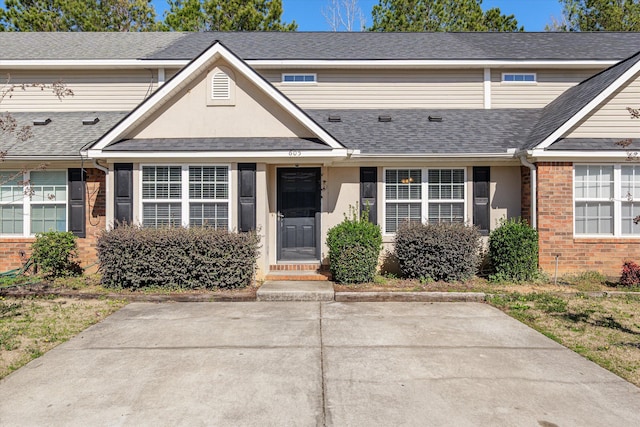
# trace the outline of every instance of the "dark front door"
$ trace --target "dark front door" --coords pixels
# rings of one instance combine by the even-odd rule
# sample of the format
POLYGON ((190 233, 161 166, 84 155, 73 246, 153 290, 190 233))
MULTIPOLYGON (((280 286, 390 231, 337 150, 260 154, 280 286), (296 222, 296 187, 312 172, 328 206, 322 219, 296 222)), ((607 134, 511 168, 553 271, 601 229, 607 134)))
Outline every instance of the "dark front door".
POLYGON ((319 239, 321 202, 320 181, 321 177, 320 168, 279 168, 277 173, 278 197, 278 259, 284 261, 302 261, 319 259, 319 239))

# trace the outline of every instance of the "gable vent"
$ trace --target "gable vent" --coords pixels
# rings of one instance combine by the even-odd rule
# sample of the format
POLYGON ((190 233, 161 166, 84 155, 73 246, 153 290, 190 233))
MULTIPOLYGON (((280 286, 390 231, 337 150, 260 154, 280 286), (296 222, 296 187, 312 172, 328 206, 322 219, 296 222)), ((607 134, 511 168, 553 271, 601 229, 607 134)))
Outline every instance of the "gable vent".
POLYGON ((212 99, 217 100, 226 100, 230 99, 231 85, 229 76, 223 72, 218 72, 213 75, 212 80, 212 99))
POLYGON ((389 115, 379 115, 378 120, 378 122, 390 122, 392 121, 392 117, 389 115))
POLYGON ((330 122, 342 122, 341 117, 342 116, 336 115, 329 115, 328 120, 330 122))
POLYGON ((48 118, 38 118, 33 120, 33 125, 36 126, 44 126, 50 123, 52 119, 48 118))

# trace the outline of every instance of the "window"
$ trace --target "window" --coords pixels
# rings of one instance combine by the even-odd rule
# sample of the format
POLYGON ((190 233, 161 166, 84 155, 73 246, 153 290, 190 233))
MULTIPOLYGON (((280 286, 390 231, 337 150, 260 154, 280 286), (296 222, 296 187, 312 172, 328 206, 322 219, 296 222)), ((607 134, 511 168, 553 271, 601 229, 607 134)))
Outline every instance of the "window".
POLYGON ((229 202, 230 198, 229 171, 228 166, 142 166, 142 173, 143 225, 147 227, 176 226, 182 225, 201 226, 208 226, 216 228, 229 228, 229 202))
POLYGON ((282 74, 282 83, 316 83, 317 79, 316 74, 282 74))
POLYGON ((439 222, 465 222, 465 169, 386 169, 385 174, 385 233, 394 233, 403 221, 421 221, 426 220, 432 223, 439 222))
POLYGON ((574 171, 574 198, 575 208, 574 215, 575 235, 631 236, 640 236, 640 225, 635 224, 634 220, 640 213, 640 166, 626 165, 576 165, 574 171))
POLYGON ((0 177, 0 234, 29 236, 37 233, 51 231, 67 231, 67 171, 35 171, 23 173, 18 171, 2 171, 0 177))
POLYGON ((502 73, 502 83, 534 83, 537 81, 537 77, 535 73, 502 73))

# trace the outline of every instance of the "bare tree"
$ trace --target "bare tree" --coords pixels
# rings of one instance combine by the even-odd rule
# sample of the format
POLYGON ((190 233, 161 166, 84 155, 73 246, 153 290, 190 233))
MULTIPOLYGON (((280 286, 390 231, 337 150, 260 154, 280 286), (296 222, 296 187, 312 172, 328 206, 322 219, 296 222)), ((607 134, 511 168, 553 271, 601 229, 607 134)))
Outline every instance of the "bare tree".
POLYGON ((358 3, 358 0, 327 0, 327 5, 320 10, 331 30, 335 32, 340 31, 345 31, 349 32, 354 31, 360 31, 364 30, 366 21, 363 13, 358 3))

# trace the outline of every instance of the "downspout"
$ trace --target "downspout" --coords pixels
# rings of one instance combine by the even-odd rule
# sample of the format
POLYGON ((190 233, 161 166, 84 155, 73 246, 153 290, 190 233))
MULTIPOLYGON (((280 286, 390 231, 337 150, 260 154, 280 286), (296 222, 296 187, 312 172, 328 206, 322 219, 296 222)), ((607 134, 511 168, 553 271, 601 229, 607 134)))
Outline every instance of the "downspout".
POLYGON ((530 169, 531 193, 531 226, 535 229, 537 229, 537 170, 536 165, 530 162, 526 158, 526 154, 522 153, 519 157, 522 164, 530 169))

